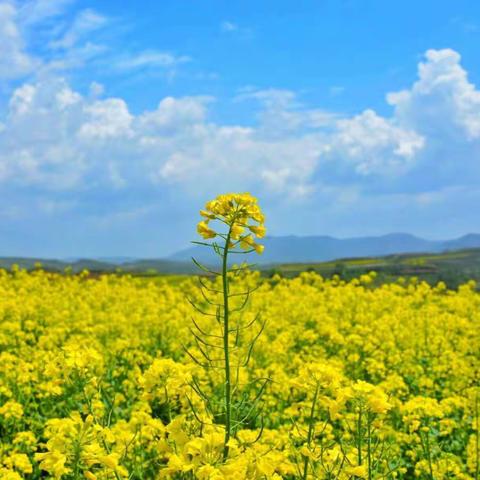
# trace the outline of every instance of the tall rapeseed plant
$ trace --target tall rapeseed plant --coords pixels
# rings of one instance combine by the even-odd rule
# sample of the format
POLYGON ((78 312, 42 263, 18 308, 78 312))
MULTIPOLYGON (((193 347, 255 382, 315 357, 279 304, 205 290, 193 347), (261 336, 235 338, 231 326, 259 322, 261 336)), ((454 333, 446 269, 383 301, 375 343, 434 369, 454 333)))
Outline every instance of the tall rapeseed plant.
MULTIPOLYGON (((215 317, 221 332, 207 332, 194 321, 195 328, 192 332, 201 355, 201 359, 189 352, 190 357, 198 364, 207 369, 223 369, 223 400, 220 404, 220 412, 211 412, 216 418, 221 417, 225 426, 223 460, 227 460, 231 436, 249 421, 254 413, 268 380, 259 378, 260 386, 248 405, 244 395, 237 402, 236 393, 240 398, 239 377, 240 367, 246 367, 250 359, 254 345, 264 327, 258 314, 251 322, 243 324, 239 322, 232 324, 232 314, 241 311, 247 304, 253 289, 233 293, 230 288, 231 279, 247 271, 249 266, 245 263, 240 266, 231 267, 229 261, 233 254, 262 253, 264 248, 257 240, 265 236, 264 215, 257 203, 257 199, 248 193, 236 194, 232 193, 219 196, 206 204, 205 209, 200 211, 202 218, 196 229, 205 241, 195 243, 212 249, 220 259, 221 270, 217 271, 193 259, 196 265, 206 274, 221 279, 220 288, 202 278, 199 279, 204 300, 215 309, 215 313, 207 313, 192 301, 193 306, 204 315, 215 317), (255 325, 259 326, 246 345, 240 346, 241 331, 256 329, 255 325), (222 358, 215 358, 213 353, 219 349, 223 352, 222 358), (232 308, 232 298, 241 299, 238 305, 232 308)), ((206 401, 207 407, 211 410, 212 402, 203 391, 199 383, 194 381, 193 386, 199 396, 206 401)))

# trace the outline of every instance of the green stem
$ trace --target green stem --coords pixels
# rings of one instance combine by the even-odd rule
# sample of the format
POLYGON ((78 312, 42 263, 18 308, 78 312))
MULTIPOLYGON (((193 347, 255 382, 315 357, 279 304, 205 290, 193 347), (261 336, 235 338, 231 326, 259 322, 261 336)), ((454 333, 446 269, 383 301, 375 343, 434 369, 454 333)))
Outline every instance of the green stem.
MULTIPOLYGON (((312 402, 309 420, 309 427, 307 437, 307 444, 310 449, 310 447, 313 435, 314 427, 314 417, 315 411, 319 390, 319 385, 317 382, 315 393, 312 402)), ((307 480, 309 459, 306 455, 304 458, 303 480, 307 480)))
POLYGON ((368 472, 368 480, 372 480, 372 469, 371 448, 371 418, 370 411, 367 415, 367 450, 368 472))
POLYGON ((426 432, 426 438, 425 442, 426 446, 427 456, 428 461, 429 469, 431 480, 435 480, 434 478, 433 471, 433 467, 432 463, 431 452, 429 436, 429 432, 430 431, 426 432))
POLYGON ((479 414, 478 403, 479 405, 478 396, 478 391, 477 389, 475 396, 475 434, 476 446, 475 451, 476 455, 475 476, 475 480, 478 480, 479 476, 479 471, 480 467, 479 464, 480 456, 480 452, 479 425, 479 414))
POLYGON ((225 434, 223 454, 223 461, 227 459, 229 450, 228 443, 231 436, 231 375, 230 368, 229 345, 229 298, 228 267, 227 263, 231 233, 231 225, 230 227, 225 242, 225 247, 223 251, 222 276, 223 286, 224 325, 223 326, 224 329, 223 336, 225 379, 224 387, 225 415, 225 434))
POLYGON ((78 480, 79 479, 80 471, 81 448, 81 441, 78 441, 78 443, 76 442, 74 446, 74 457, 73 466, 74 464, 73 473, 73 478, 74 480, 78 480))
POLYGON ((360 406, 359 409, 357 428, 357 447, 358 461, 358 465, 362 465, 362 406, 360 406))

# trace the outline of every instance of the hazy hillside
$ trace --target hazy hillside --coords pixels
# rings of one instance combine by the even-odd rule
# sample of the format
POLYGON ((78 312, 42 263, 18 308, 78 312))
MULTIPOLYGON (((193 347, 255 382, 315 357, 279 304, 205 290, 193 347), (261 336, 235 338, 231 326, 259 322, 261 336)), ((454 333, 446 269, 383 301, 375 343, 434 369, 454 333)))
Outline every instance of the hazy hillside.
MULTIPOLYGON (((341 239, 325 236, 295 237, 297 236, 269 237, 264 239, 265 251, 263 255, 249 255, 248 261, 265 268, 275 265, 288 264, 311 264, 349 258, 382 257, 396 254, 441 253, 441 252, 480 248, 480 234, 469 234, 457 239, 444 241, 430 241, 407 234, 398 233, 375 237, 364 237, 341 239)), ((53 271, 63 271, 68 267, 77 272, 87 269, 92 272, 112 272, 120 269, 124 272, 155 274, 169 274, 173 273, 186 274, 199 272, 192 262, 192 257, 206 264, 218 262, 211 250, 204 247, 194 246, 178 252, 166 259, 135 259, 128 257, 106 257, 95 259, 52 259, 9 257, 0 258, 0 267, 9 268, 16 263, 22 268, 33 269, 38 261, 45 269, 53 271)), ((232 255, 232 261, 246 260, 246 256, 232 255)))
MULTIPOLYGON (((430 252, 434 253, 465 248, 473 248, 480 247, 480 234, 470 234, 454 240, 438 241, 426 240, 409 234, 399 233, 394 233, 376 237, 363 237, 340 239, 328 236, 321 236, 299 237, 295 236, 275 237, 268 237, 264 239, 265 249, 263 256, 251 255, 249 261, 263 264, 282 263, 304 263, 321 262, 350 257, 367 257, 406 253, 415 253, 430 252)), ((194 246, 187 249, 180 251, 169 257, 171 260, 182 261, 187 261, 194 257, 203 262, 208 263, 214 260, 214 256, 208 248, 194 246)))
POLYGON ((68 267, 72 272, 77 273, 85 269, 91 272, 111 272, 120 271, 130 273, 165 274, 186 274, 195 273, 197 270, 191 261, 178 261, 159 259, 142 259, 134 260, 130 259, 126 262, 112 261, 92 259, 69 259, 63 260, 36 258, 8 257, 0 257, 0 268, 10 269, 15 264, 24 269, 33 270, 39 262, 45 270, 57 272, 63 272, 68 267))
POLYGON ((423 253, 397 254, 380 257, 351 258, 332 261, 313 263, 298 263, 266 265, 262 268, 264 275, 269 276, 277 273, 285 277, 294 277, 305 271, 315 271, 323 276, 328 278, 336 274, 345 280, 356 278, 363 274, 373 271, 377 272, 376 285, 396 281, 399 277, 408 278, 415 277, 434 285, 441 281, 445 283, 449 288, 456 288, 460 285, 470 280, 475 280, 480 287, 480 248, 470 248, 472 249, 451 250, 441 253, 423 253))

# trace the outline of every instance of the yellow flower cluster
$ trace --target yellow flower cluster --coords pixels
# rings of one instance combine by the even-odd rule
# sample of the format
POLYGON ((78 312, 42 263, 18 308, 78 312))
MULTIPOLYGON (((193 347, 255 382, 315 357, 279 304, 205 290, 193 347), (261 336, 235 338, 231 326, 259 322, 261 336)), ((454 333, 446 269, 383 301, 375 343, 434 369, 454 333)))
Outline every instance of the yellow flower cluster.
MULTIPOLYGON (((185 300, 186 295, 212 316, 202 316, 196 321, 203 332, 215 332, 218 328, 214 305, 207 304, 194 277, 159 277, 150 279, 111 275, 55 275, 37 269, 30 273, 18 269, 0 274, 0 479, 174 480, 361 479, 476 479, 479 471, 480 437, 480 390, 478 386, 480 367, 480 296, 471 282, 454 291, 412 280, 374 287, 369 276, 346 283, 337 277, 329 281, 311 272, 293 279, 261 278, 258 272, 246 273, 231 279, 231 290, 259 287, 241 313, 247 325, 259 311, 266 322, 247 367, 232 370, 243 392, 235 411, 246 417, 256 400, 258 379, 268 379, 258 410, 230 439, 227 459, 223 460, 224 418, 212 416, 207 404, 222 401, 222 375, 217 369, 202 369, 188 354, 202 359, 202 351, 214 361, 216 350, 196 341, 191 332, 191 317, 195 315, 194 307, 185 300)), ((263 217, 246 196, 226 197, 209 204, 205 212, 234 226, 251 218, 261 226, 263 217)), ((202 279, 213 291, 220 290, 220 278, 202 279)), ((239 340, 245 331, 231 336, 232 345, 239 340)))
POLYGON ((52 474, 54 478, 59 479, 70 474, 74 475, 79 472, 83 472, 84 477, 90 480, 95 480, 97 476, 108 477, 110 472, 122 477, 127 476, 127 471, 118 464, 119 458, 119 453, 110 453, 107 444, 110 434, 100 424, 94 422, 94 418, 89 414, 84 421, 78 412, 73 412, 69 418, 55 418, 48 421, 45 428, 45 435, 48 439, 45 445, 47 452, 35 454, 35 458, 40 464, 40 468, 52 474), (91 473, 94 467, 97 473, 91 473))
POLYGON ((216 222, 220 228, 222 224, 226 226, 227 232, 225 238, 228 242, 229 247, 233 248, 238 245, 245 250, 254 250, 261 255, 265 247, 255 242, 255 237, 264 238, 266 231, 264 226, 265 218, 260 208, 257 203, 257 199, 248 193, 236 194, 232 193, 217 196, 214 200, 207 202, 205 209, 200 211, 200 213, 204 220, 200 221, 197 227, 198 233, 205 239, 210 239, 224 235, 213 227, 210 222, 216 222))

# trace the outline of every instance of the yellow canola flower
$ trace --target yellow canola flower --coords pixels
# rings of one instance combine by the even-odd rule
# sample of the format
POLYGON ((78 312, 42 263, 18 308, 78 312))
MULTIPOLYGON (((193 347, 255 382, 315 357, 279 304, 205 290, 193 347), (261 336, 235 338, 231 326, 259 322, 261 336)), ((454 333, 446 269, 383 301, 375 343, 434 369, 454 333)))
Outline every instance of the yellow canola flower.
POLYGON ((364 465, 361 465, 353 467, 348 467, 347 470, 347 474, 351 476, 364 479, 365 478, 367 478, 368 474, 367 467, 364 465))
POLYGON ((19 403, 15 401, 11 400, 4 403, 0 408, 0 416, 3 416, 6 420, 13 419, 19 420, 24 414, 23 406, 19 403))
POLYGON ((357 381, 356 383, 344 390, 345 399, 350 399, 355 404, 367 408, 372 413, 379 414, 383 414, 391 409, 391 405, 388 401, 388 397, 384 391, 379 387, 364 381, 357 381))
POLYGON ((242 226, 237 224, 233 224, 230 231, 231 233, 231 238, 234 240, 238 240, 244 231, 246 229, 242 226))
POLYGON ((254 250, 255 248, 256 253, 261 254, 263 253, 265 247, 264 246, 264 245, 259 244, 255 243, 253 246, 254 250))
POLYGON ((23 477, 17 472, 13 470, 6 468, 0 467, 0 478, 3 480, 23 480, 23 477))
POLYGON ((37 440, 33 432, 29 431, 24 431, 22 432, 18 432, 15 436, 12 443, 16 446, 23 446, 29 448, 36 446, 37 440))
POLYGON ((224 480, 225 478, 221 471, 213 465, 206 464, 199 468, 196 473, 196 478, 199 480, 224 480))
POLYGON ((14 468, 25 474, 29 474, 33 472, 33 468, 29 458, 26 454, 20 453, 14 453, 9 456, 3 460, 4 465, 10 468, 14 468))
MULTIPOLYGON (((259 254, 263 252, 263 246, 256 243, 254 237, 261 238, 265 236, 266 230, 264 224, 265 218, 258 204, 257 199, 248 193, 231 193, 217 196, 214 200, 207 202, 205 209, 200 211, 200 214, 204 219, 197 224, 197 232, 205 239, 211 239, 216 237, 220 233, 210 226, 209 222, 216 221, 221 225, 223 224, 227 230, 223 235, 229 235, 231 240, 239 243, 240 247, 245 250, 253 249, 259 254), (251 233, 245 233, 246 230, 251 233)), ((233 243, 228 247, 233 248, 233 243)))
POLYGON ((242 236, 240 243, 241 248, 245 250, 247 250, 255 245, 255 243, 252 235, 247 235, 243 237, 242 236))
POLYGON ((54 476, 55 479, 60 479, 63 475, 67 474, 72 470, 66 466, 67 460, 67 455, 58 451, 52 451, 47 453, 35 453, 35 460, 40 462, 40 467, 54 476))
POLYGON ((264 226, 262 225, 257 226, 255 225, 251 225, 247 228, 249 228, 249 230, 259 238, 263 238, 265 236, 266 232, 266 230, 264 226))
POLYGON ((103 428, 95 423, 94 418, 90 415, 83 420, 78 412, 74 412, 70 418, 53 419, 48 422, 45 433, 48 439, 46 444, 47 452, 35 453, 35 459, 40 462, 40 468, 52 474, 55 478, 59 478, 82 465, 85 472, 91 472, 91 466, 99 469, 114 472, 118 475, 126 475, 126 470, 118 464, 120 456, 116 453, 109 453, 103 434, 103 428))
POLYGON ((208 225, 206 221, 202 221, 198 224, 197 229, 198 233, 205 239, 209 239, 213 238, 217 235, 216 234, 212 229, 208 227, 208 225))
POLYGON ((382 414, 386 413, 391 407, 391 405, 388 401, 387 397, 382 391, 378 391, 368 397, 368 405, 370 409, 373 413, 382 414))

